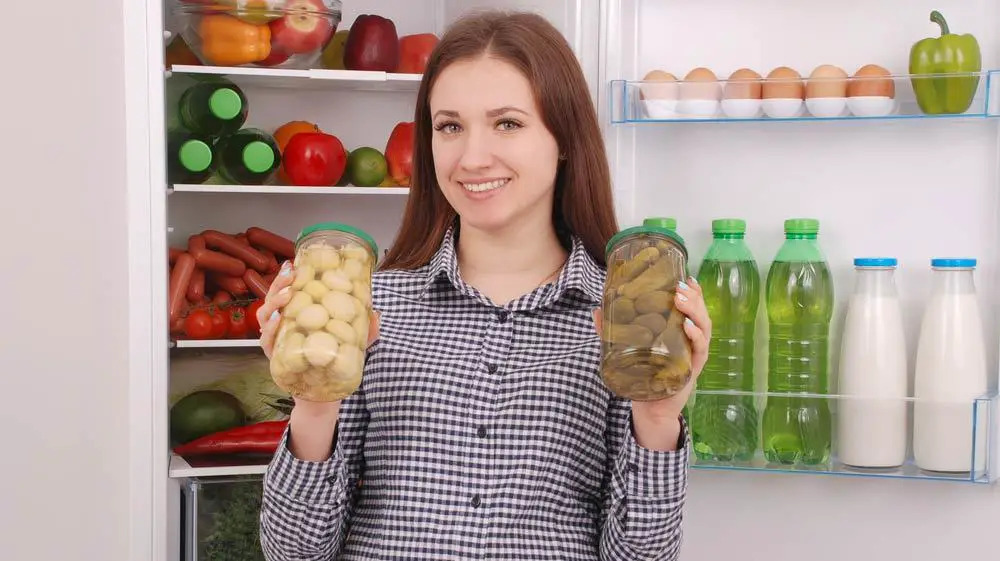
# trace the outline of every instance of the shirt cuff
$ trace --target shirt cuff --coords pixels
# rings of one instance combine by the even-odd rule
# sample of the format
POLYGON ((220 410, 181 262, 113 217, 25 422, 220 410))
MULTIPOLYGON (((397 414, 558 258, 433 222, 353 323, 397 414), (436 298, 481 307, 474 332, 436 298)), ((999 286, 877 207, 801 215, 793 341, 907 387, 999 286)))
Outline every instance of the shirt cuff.
POLYGON ((348 478, 346 464, 341 453, 336 446, 329 459, 319 462, 307 461, 296 458, 288 448, 290 425, 285 431, 279 443, 274 457, 267 468, 265 476, 265 484, 287 497, 298 502, 314 505, 318 504, 327 505, 342 500, 345 495, 348 478))
POLYGON ((680 431, 677 450, 668 451, 657 451, 641 447, 635 439, 630 416, 629 426, 619 463, 619 475, 626 485, 628 497, 671 498, 680 498, 685 495, 689 457, 689 431, 684 417, 680 417, 680 431))

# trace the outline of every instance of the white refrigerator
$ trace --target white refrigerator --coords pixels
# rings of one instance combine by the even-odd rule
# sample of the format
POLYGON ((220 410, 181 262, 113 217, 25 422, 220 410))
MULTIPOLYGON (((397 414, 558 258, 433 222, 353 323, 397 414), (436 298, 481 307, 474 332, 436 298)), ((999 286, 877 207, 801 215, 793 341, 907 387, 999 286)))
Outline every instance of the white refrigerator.
MULTIPOLYGON (((997 259, 1000 220, 997 173, 1000 100, 997 96, 1000 3, 985 0, 806 3, 791 1, 693 0, 344 0, 339 29, 348 29, 360 13, 391 18, 399 35, 440 32, 461 13, 483 6, 533 10, 544 14, 563 32, 581 60, 603 128, 613 173, 616 211, 623 228, 649 217, 673 217, 687 245, 693 273, 711 242, 711 220, 737 217, 747 221, 747 241, 764 274, 783 239, 784 219, 811 217, 820 221, 819 239, 835 278, 836 305, 830 333, 831 391, 835 391, 841 327, 854 279, 854 257, 889 256, 899 259, 896 278, 903 307, 910 376, 925 302, 931 290, 931 257, 971 257, 979 260, 975 275, 984 328, 991 388, 979 401, 974 431, 956 437, 977 440, 976 453, 988 455, 988 468, 972 474, 929 474, 911 467, 880 473, 852 471, 833 462, 824 469, 805 470, 768 466, 725 466, 696 463, 691 471, 682 559, 883 559, 978 559, 997 555, 989 535, 1000 512, 996 481, 997 259), (734 117, 717 104, 684 104, 684 95, 664 113, 639 94, 643 77, 657 69, 681 79, 698 67, 710 70, 721 93, 731 73, 745 67, 763 76, 784 65, 804 79, 825 63, 853 74, 864 65, 877 65, 890 73, 891 97, 884 108, 839 110, 837 116, 817 117, 805 104, 791 115, 734 117), (958 115, 927 115, 917 107, 908 73, 910 48, 916 41, 941 34, 929 16, 933 9, 945 14, 953 34, 974 34, 982 52, 982 67, 969 109, 958 115)), ((167 181, 167 133, 173 113, 165 93, 170 80, 203 75, 224 75, 243 89, 250 109, 245 125, 271 133, 289 121, 305 120, 338 137, 349 150, 368 145, 382 151, 395 124, 411 120, 418 79, 411 75, 281 67, 187 64, 181 57, 168 72, 164 57, 178 36, 192 38, 192 18, 181 17, 172 0, 126 0, 129 227, 131 558, 164 561, 206 559, 204 541, 217 531, 212 522, 230 479, 260 476, 264 464, 200 466, 170 453, 170 406, 186 390, 266 366, 253 339, 187 341, 173 334, 168 316, 168 247, 184 248, 190 235, 209 229, 236 234, 258 226, 292 239, 304 225, 329 220, 348 222, 371 232, 381 249, 392 244, 408 191, 400 186, 296 188, 275 181, 262 185, 167 181)), ((767 333, 763 307, 758 319, 756 390, 765 391, 767 333)))

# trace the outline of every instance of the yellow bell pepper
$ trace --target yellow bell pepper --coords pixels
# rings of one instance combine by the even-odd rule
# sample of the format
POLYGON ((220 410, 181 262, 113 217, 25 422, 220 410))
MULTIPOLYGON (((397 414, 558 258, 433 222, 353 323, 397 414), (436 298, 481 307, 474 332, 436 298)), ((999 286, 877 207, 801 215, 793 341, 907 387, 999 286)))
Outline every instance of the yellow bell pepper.
POLYGON ((265 60, 271 53, 270 30, 267 24, 261 25, 246 22, 229 15, 220 14, 203 16, 198 27, 198 34, 201 40, 201 50, 203 57, 218 66, 237 66, 265 60))

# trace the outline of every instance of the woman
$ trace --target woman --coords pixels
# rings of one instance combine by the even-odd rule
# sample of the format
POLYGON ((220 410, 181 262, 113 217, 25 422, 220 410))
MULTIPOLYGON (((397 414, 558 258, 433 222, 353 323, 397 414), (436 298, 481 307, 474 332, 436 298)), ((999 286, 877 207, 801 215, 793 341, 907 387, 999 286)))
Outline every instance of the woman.
MULTIPOLYGON (((668 560, 678 558, 686 483, 688 437, 680 413, 694 382, 674 398, 652 403, 632 403, 611 396, 599 379, 599 310, 605 273, 604 246, 617 229, 608 167, 596 117, 579 64, 561 34, 544 19, 533 15, 485 13, 459 21, 446 33, 432 55, 417 98, 414 176, 400 232, 374 279, 372 335, 361 389, 340 403, 296 402, 289 428, 265 476, 260 538, 269 560, 452 559, 668 560)), ((676 306, 688 316, 685 329, 694 346, 696 375, 705 363, 711 328, 699 287, 680 283, 676 306)), ((286 265, 260 310, 263 349, 270 356, 280 308, 286 304, 292 275, 286 265)))

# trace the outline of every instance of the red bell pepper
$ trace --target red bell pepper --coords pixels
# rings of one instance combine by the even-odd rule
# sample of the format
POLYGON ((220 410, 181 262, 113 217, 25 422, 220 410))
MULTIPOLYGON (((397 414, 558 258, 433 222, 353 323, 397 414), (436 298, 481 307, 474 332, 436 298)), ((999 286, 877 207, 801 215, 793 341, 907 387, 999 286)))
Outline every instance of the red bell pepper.
POLYGON ((415 136, 415 122, 400 122, 394 128, 388 140, 385 151, 385 156, 389 173, 395 183, 400 186, 410 186, 415 136))
POLYGON ((400 55, 400 62, 396 73, 424 74, 430 56, 433 50, 439 41, 438 37, 432 33, 424 33, 404 36, 399 39, 400 55))
POLYGON ((274 454, 286 428, 288 420, 266 421, 206 435, 195 440, 175 447, 173 452, 181 456, 194 456, 236 454, 274 454))
POLYGON ((346 152, 342 143, 336 136, 320 132, 301 132, 291 137, 282 153, 282 161, 285 172, 293 185, 304 186, 332 186, 340 180, 346 168, 347 162, 346 152))

